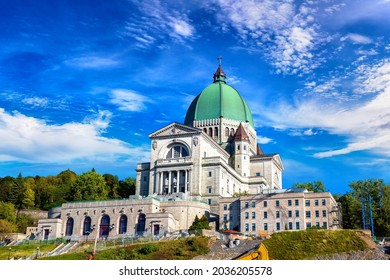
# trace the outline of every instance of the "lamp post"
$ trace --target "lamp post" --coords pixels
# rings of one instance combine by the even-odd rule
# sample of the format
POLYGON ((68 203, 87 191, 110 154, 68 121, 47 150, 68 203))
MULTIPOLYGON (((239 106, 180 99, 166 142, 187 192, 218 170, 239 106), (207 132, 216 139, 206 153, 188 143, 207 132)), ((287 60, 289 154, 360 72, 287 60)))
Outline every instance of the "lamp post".
POLYGON ((9 249, 8 260, 10 260, 10 256, 12 249, 10 246, 9 249))

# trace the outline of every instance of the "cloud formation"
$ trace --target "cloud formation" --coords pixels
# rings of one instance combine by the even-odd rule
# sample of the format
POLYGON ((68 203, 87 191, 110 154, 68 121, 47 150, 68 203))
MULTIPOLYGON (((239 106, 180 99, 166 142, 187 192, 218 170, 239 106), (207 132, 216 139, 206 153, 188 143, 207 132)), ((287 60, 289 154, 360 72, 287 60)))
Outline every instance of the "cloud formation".
POLYGON ((146 97, 140 94, 130 90, 126 89, 115 89, 111 91, 110 98, 110 103, 117 105, 119 110, 125 111, 138 112, 142 111, 146 109, 146 103, 151 103, 152 101, 146 97))
POLYGON ((47 121, 28 116, 16 111, 9 113, 0 107, 0 138, 2 139, 0 143, 0 161, 4 162, 45 163, 63 163, 78 160, 91 161, 111 161, 119 157, 134 158, 134 159, 143 158, 145 153, 140 147, 136 148, 120 140, 113 138, 107 138, 102 135, 109 124, 110 113, 106 111, 100 111, 97 116, 92 117, 80 123, 74 122, 62 124, 51 124, 47 121))
MULTIPOLYGON (((324 102, 324 97, 318 94, 302 100, 298 101, 293 105, 286 103, 280 104, 276 110, 264 112, 265 116, 271 121, 272 125, 283 129, 292 128, 303 129, 312 128, 316 128, 325 130, 332 134, 341 135, 347 137, 347 143, 345 147, 324 151, 319 151, 313 154, 314 157, 322 158, 346 154, 357 151, 365 151, 369 150, 385 156, 390 156, 390 59, 385 59, 373 65, 365 64, 361 65, 354 70, 352 74, 354 77, 352 93, 360 96, 359 103, 354 100, 347 100, 343 103, 333 102, 335 103, 324 102)), ((335 88, 328 86, 323 86, 321 92, 326 95, 327 91, 335 88)), ((319 85, 313 89, 318 91, 319 85)), ((306 130, 306 132, 313 132, 313 130, 306 130)))

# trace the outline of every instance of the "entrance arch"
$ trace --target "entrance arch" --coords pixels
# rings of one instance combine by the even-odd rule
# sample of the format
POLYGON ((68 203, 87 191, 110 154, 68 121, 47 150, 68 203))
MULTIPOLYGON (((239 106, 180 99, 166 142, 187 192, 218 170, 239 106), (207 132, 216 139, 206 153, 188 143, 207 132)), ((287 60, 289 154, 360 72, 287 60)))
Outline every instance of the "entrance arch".
POLYGON ((101 219, 99 235, 99 237, 108 237, 110 229, 110 217, 107 215, 103 215, 101 219))
POLYGON ((74 220, 72 217, 70 217, 67 219, 66 226, 65 235, 68 236, 72 236, 73 232, 74 220))
POLYGON ((136 234, 142 236, 143 236, 143 234, 145 230, 146 219, 146 215, 142 213, 140 213, 138 217, 137 223, 136 234))

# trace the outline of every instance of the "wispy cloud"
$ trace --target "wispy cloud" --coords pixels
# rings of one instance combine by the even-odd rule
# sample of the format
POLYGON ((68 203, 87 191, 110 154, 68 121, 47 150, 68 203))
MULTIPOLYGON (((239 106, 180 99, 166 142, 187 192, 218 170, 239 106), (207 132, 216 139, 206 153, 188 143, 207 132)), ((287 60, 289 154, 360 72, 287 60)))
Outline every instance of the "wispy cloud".
POLYGON ((136 92, 126 89, 115 89, 111 91, 110 98, 110 103, 117 105, 119 110, 126 111, 137 112, 142 111, 146 109, 146 103, 152 103, 152 100, 136 92))
POLYGON ((48 98, 34 97, 28 97, 30 98, 25 98, 21 101, 25 104, 28 105, 35 107, 46 107, 48 104, 48 98))
POLYGON ((120 62, 118 60, 111 58, 95 56, 84 56, 82 57, 78 57, 70 59, 64 61, 65 64, 73 67, 82 68, 97 69, 104 68, 108 68, 117 66, 120 62))
POLYGON ((9 113, 0 107, 0 151, 0 161, 21 162, 48 163, 69 162, 77 160, 94 161, 111 161, 118 157, 130 157, 135 160, 139 156, 144 156, 143 151, 115 138, 107 138, 102 135, 109 123, 110 119, 110 113, 106 111, 100 111, 96 116, 86 119, 82 122, 75 122, 60 124, 49 124, 47 121, 27 116, 18 112, 9 113))
POLYGON ((340 38, 340 41, 344 41, 348 40, 355 44, 369 44, 373 43, 373 40, 370 38, 366 36, 360 34, 354 33, 348 33, 347 35, 340 38))
POLYGON ((297 101, 292 105, 288 103, 284 103, 277 105, 277 109, 264 112, 264 116, 270 120, 273 126, 285 129, 289 129, 293 128, 300 129, 316 128, 328 131, 328 133, 346 136, 348 141, 345 147, 318 152, 312 156, 322 158, 351 153, 350 152, 368 150, 390 157, 390 59, 385 59, 373 65, 365 64, 358 66, 352 73, 354 77, 353 84, 353 88, 348 89, 352 95, 360 95, 359 103, 354 100, 347 100, 343 103, 329 101, 320 96, 311 96, 297 101))
POLYGON ((312 1, 304 1, 299 5, 295 5, 293 1, 287 0, 281 0, 277 1, 271 0, 256 1, 252 0, 247 1, 241 0, 215 0, 218 7, 222 12, 216 13, 220 21, 230 26, 237 32, 242 44, 248 47, 249 50, 258 50, 265 55, 268 60, 276 69, 276 73, 293 74, 308 73, 322 62, 321 52, 317 52, 322 45, 328 41, 331 37, 320 30, 320 26, 316 21, 316 17, 318 9, 312 5, 312 1))
POLYGON ((180 9, 171 5, 168 8, 168 5, 158 0, 151 1, 133 1, 141 14, 134 14, 132 18, 129 19, 121 35, 128 39, 135 39, 137 47, 141 49, 147 49, 151 47, 166 48, 168 43, 172 40, 175 42, 185 44, 186 40, 190 40, 195 37, 196 32, 195 28, 191 23, 187 15, 188 11, 180 9))

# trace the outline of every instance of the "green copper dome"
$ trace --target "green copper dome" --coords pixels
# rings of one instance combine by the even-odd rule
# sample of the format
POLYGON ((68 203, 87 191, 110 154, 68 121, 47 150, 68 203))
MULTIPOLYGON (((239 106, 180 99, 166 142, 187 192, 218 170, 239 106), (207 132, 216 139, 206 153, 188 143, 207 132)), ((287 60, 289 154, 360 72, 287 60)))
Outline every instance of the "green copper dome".
POLYGON ((218 119, 221 117, 242 122, 249 122, 252 127, 254 128, 253 118, 250 110, 247 104, 236 89, 225 83, 226 77, 220 65, 214 75, 214 82, 203 90, 192 102, 187 112, 184 123, 187 125, 192 126, 194 121, 213 119, 218 119))

